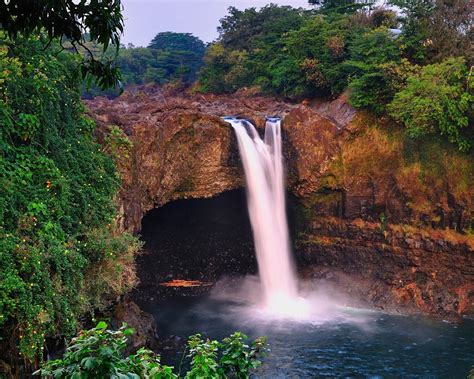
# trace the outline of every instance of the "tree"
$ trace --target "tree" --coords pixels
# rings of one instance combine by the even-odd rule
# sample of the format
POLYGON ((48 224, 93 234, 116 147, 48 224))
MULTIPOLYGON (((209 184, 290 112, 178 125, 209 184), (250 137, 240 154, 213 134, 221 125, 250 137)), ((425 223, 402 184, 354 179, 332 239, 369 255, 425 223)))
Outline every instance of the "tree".
POLYGON ((474 28, 474 3, 469 0, 391 0, 390 3, 400 8, 403 15, 402 21, 403 25, 402 41, 405 46, 405 53, 408 58, 418 63, 435 63, 449 57, 464 56, 471 66, 474 62, 474 50, 473 46, 474 28))
POLYGON ((85 44, 88 40, 87 36, 102 45, 104 51, 111 45, 115 45, 117 52, 120 45, 120 36, 123 31, 123 21, 121 0, 86 1, 60 0, 41 1, 37 0, 2 0, 0 4, 0 20, 1 28, 13 39, 21 35, 27 37, 34 34, 39 35, 45 33, 49 41, 44 42, 48 46, 54 38, 61 42, 68 41, 77 52, 81 46, 87 53, 81 64, 81 69, 83 77, 90 75, 95 77, 99 86, 105 89, 117 84, 120 76, 117 68, 113 66, 113 60, 98 60, 85 44))
POLYGON ((168 51, 183 51, 196 53, 198 55, 203 56, 205 49, 205 45, 203 41, 189 33, 162 32, 155 35, 155 36, 149 44, 148 48, 161 50, 168 51))
POLYGON ((258 48, 264 48, 263 44, 271 45, 283 35, 290 30, 297 29, 302 23, 304 19, 304 14, 303 10, 293 8, 289 6, 278 6, 274 4, 270 4, 258 10, 255 8, 251 8, 241 11, 234 7, 228 9, 229 14, 220 20, 220 26, 218 27, 219 37, 219 41, 225 48, 229 48, 237 50, 250 50, 258 48))
POLYGON ((468 69, 463 58, 449 58, 442 62, 422 67, 419 72, 408 77, 406 88, 396 94, 393 100, 388 107, 390 115, 406 127, 409 135, 413 138, 418 138, 428 134, 439 134, 446 137, 450 142, 456 144, 461 151, 467 151, 471 146, 472 130, 469 129, 473 117, 474 97, 473 87, 474 79, 468 69))
POLYGON ((348 14, 357 12, 359 10, 370 7, 374 4, 374 1, 366 0, 308 0, 308 3, 319 7, 320 12, 325 13, 331 13, 348 14))

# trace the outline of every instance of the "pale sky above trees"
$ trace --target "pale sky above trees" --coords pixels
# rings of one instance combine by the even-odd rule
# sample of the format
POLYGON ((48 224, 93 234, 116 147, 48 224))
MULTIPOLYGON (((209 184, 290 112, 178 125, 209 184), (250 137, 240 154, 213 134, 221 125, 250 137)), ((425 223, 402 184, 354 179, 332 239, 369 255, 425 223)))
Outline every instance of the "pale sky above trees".
POLYGON ((206 42, 210 42, 218 36, 216 29, 219 23, 219 19, 225 16, 230 5, 241 9, 264 6, 270 2, 281 5, 290 5, 296 7, 308 7, 308 0, 209 0, 123 0, 125 24, 125 29, 122 43, 127 44, 131 42, 137 46, 146 46, 157 33, 166 31, 183 32, 188 32, 192 33, 206 42))

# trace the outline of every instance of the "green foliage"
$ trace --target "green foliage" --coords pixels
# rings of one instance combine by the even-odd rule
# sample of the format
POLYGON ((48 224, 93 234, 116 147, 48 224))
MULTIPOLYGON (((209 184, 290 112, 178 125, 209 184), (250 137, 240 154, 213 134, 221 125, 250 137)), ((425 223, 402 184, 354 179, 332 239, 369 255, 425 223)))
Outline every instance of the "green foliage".
POLYGON ((397 64, 400 60, 400 52, 396 40, 394 40, 385 28, 379 28, 362 34, 355 38, 350 49, 350 60, 344 62, 345 69, 351 76, 349 87, 351 94, 350 100, 352 105, 359 108, 369 108, 377 114, 381 114, 385 109, 385 104, 391 100, 394 94, 388 82, 389 78, 384 69, 388 62, 397 64))
POLYGON ((202 56, 205 50, 205 46, 203 42, 198 38, 189 33, 162 32, 157 34, 152 40, 148 46, 148 48, 161 50, 174 52, 177 51, 184 51, 193 52, 197 54, 202 56))
MULTIPOLYGON (((154 83, 164 85, 169 83, 184 86, 191 84, 196 78, 198 72, 203 64, 203 58, 205 50, 205 45, 200 39, 187 33, 176 33, 166 32, 164 33, 158 33, 147 48, 138 47, 122 48, 118 51, 118 56, 116 60, 116 67, 120 70, 122 82, 124 86, 135 84, 154 83)), ((104 95, 110 97, 115 97, 119 95, 120 91, 116 89, 103 92, 98 87, 87 88, 84 92, 84 96, 88 98, 100 95, 104 95)))
POLYGON ((258 368, 261 364, 259 358, 265 354, 267 349, 267 343, 265 338, 260 337, 248 344, 248 337, 240 332, 235 332, 231 336, 224 338, 221 342, 207 339, 203 340, 199 334, 190 337, 188 343, 190 350, 188 357, 192 359, 190 371, 186 374, 186 378, 249 378, 252 371, 258 368))
POLYGON ((198 71, 202 64, 202 59, 204 52, 198 53, 187 50, 160 50, 148 48, 136 48, 132 49, 121 49, 117 63, 122 72, 124 84, 140 84, 150 82, 154 82, 159 84, 163 84, 174 81, 180 81, 184 84, 189 84, 195 79, 198 71))
POLYGON ((272 5, 257 11, 253 8, 242 11, 231 8, 228 16, 221 21, 220 34, 220 41, 209 48, 204 59, 205 65, 201 72, 200 78, 201 90, 205 92, 232 92, 244 86, 258 86, 265 92, 282 95, 291 99, 299 99, 305 97, 336 95, 342 92, 353 81, 358 81, 353 85, 354 103, 361 107, 374 104, 372 99, 377 98, 376 108, 383 108, 385 102, 391 99, 390 94, 385 94, 384 83, 373 83, 374 78, 378 80, 382 75, 379 65, 400 61, 399 43, 388 32, 384 24, 393 14, 382 9, 377 10, 378 19, 370 21, 367 25, 357 24, 350 16, 334 14, 329 16, 319 15, 290 8, 272 5), (361 97, 362 92, 367 92, 370 100, 361 97), (268 26, 263 19, 268 19, 272 22, 268 26))
POLYGON ((389 111, 392 117, 405 125, 410 136, 414 138, 418 138, 431 133, 439 133, 458 146, 460 150, 465 151, 471 147, 471 141, 464 131, 473 133, 468 128, 472 119, 474 102, 473 81, 462 58, 449 58, 441 63, 425 66, 419 72, 408 77, 406 88, 396 94, 394 99, 389 106, 389 111))
POLYGON ((255 8, 251 8, 241 11, 234 7, 228 9, 229 14, 220 21, 221 25, 217 28, 220 35, 220 41, 224 47, 234 50, 248 50, 265 48, 268 45, 278 41, 288 30, 296 29, 301 25, 306 13, 300 9, 296 9, 289 6, 278 6, 274 4, 270 4, 258 10, 255 8))
POLYGON ((169 379, 178 377, 172 373, 172 367, 161 365, 159 356, 150 351, 143 348, 138 350, 135 354, 125 357, 123 353, 127 345, 127 337, 134 333, 133 329, 123 326, 117 331, 108 330, 106 322, 100 322, 95 328, 82 332, 72 340, 65 353, 63 358, 46 362, 43 368, 34 374, 39 374, 43 377, 92 379, 101 378, 156 378, 169 379))
POLYGON ((188 344, 190 349, 189 357, 192 358, 190 371, 186 375, 186 379, 211 378, 219 378, 219 368, 217 358, 219 346, 219 342, 215 340, 202 340, 200 334, 190 337, 188 344))
MULTIPOLYGON (((118 49, 123 28, 122 6, 120 0, 92 1, 83 1, 78 4, 72 0, 51 0, 46 2, 33 0, 12 0, 0 2, 0 24, 9 37, 14 39, 21 35, 26 37, 46 33, 49 41, 48 46, 54 38, 60 40, 67 39, 78 52, 79 46, 83 46, 88 37, 102 45, 105 51, 111 43, 118 49)), ((81 62, 81 72, 84 77, 91 75, 96 78, 98 85, 104 89, 116 85, 120 76, 118 71, 113 65, 113 60, 99 61, 89 50, 87 56, 81 62)))
POLYGON ((308 3, 313 4, 320 5, 320 12, 328 14, 334 13, 345 14, 355 13, 357 11, 371 6, 375 3, 373 1, 363 0, 309 0, 308 3))
MULTIPOLYGON (((46 335, 69 334, 76 332, 76 322, 82 311, 89 311, 99 304, 97 288, 107 288, 101 278, 89 277, 100 267, 104 269, 104 280, 109 275, 107 270, 114 271, 117 278, 117 264, 124 263, 140 247, 130 235, 114 236, 107 225, 113 221, 115 211, 112 199, 119 185, 113 160, 104 153, 94 136, 94 123, 86 117, 79 95, 80 75, 77 55, 59 51, 56 43, 47 48, 37 39, 17 39, 13 42, 2 36, 0 41, 0 262, 0 335, 3 341, 8 341, 10 355, 16 358, 19 354, 28 361, 41 355, 46 335), (94 244, 100 234, 103 242, 100 249, 94 244)), ((122 287, 117 286, 109 293, 120 293, 130 286, 124 279, 122 287)))
POLYGON ((391 2, 401 8, 403 28, 400 35, 389 29, 400 25, 394 11, 378 7, 372 11, 364 10, 365 2, 336 0, 322 2, 321 10, 314 12, 270 5, 259 10, 252 8, 242 11, 230 7, 228 16, 221 20, 219 40, 209 47, 204 58, 204 66, 200 72, 198 89, 204 92, 231 93, 243 87, 256 87, 262 92, 281 96, 295 101, 310 97, 334 97, 349 89, 349 101, 354 107, 367 109, 379 116, 389 114, 405 125, 408 134, 413 137, 434 133, 445 136, 463 151, 468 151, 474 133, 468 127, 472 121, 472 72, 467 75, 474 59, 472 47, 472 22, 474 15, 474 4, 465 0, 441 1, 395 0, 391 2), (462 57, 464 63, 459 63, 454 57, 462 57))
MULTIPOLYGON (((173 367, 161 364, 159 355, 143 348, 139 349, 135 354, 125 356, 124 352, 126 348, 128 336, 133 335, 133 330, 124 325, 118 331, 107 330, 107 323, 101 322, 91 330, 81 332, 77 338, 73 338, 62 358, 46 362, 42 369, 34 374, 59 379, 76 378, 86 379, 105 378, 137 378, 171 379, 180 377, 173 372, 173 367)), ((248 337, 238 331, 220 342, 215 340, 203 340, 199 334, 190 337, 188 342, 189 352, 188 356, 191 360, 189 371, 185 374, 185 378, 249 378, 252 371, 259 367, 261 363, 258 358, 265 353, 267 344, 265 338, 258 338, 249 345, 247 343, 248 337)))
POLYGON ((299 27, 307 16, 307 12, 289 7, 280 7, 272 4, 258 10, 251 8, 241 11, 233 7, 229 8, 229 15, 222 19, 218 29, 220 34, 219 42, 209 47, 204 58, 205 65, 201 71, 199 81, 200 89, 205 92, 233 92, 239 88, 256 85, 263 87, 270 92, 274 91, 276 87, 292 93, 291 85, 286 85, 291 79, 283 80, 282 75, 289 70, 291 71, 291 63, 286 65, 286 69, 280 66, 285 56, 284 47, 282 39, 288 31, 299 27), (273 78, 270 72, 273 66, 277 69, 277 77, 273 78))
POLYGON ((248 378, 251 372, 260 366, 261 362, 258 358, 267 351, 267 342, 265 338, 261 337, 253 341, 248 346, 248 337, 240 332, 236 332, 223 340, 220 345, 222 353, 219 363, 224 377, 248 378))

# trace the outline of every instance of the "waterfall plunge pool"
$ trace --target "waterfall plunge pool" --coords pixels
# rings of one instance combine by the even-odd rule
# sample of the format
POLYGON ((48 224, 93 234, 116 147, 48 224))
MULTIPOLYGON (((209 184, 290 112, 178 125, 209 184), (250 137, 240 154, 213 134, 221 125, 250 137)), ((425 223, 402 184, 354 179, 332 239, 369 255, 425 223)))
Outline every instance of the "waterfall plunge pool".
POLYGON ((467 321, 460 325, 406 316, 390 315, 379 312, 361 309, 339 307, 335 304, 328 306, 324 297, 313 297, 314 307, 322 306, 309 317, 302 320, 274 319, 253 304, 248 291, 258 285, 253 277, 220 281, 210 293, 196 297, 176 297, 161 303, 142 305, 144 309, 152 313, 157 321, 160 334, 164 336, 178 336, 182 338, 180 347, 165 348, 162 352, 164 361, 178 365, 182 354, 185 337, 199 332, 210 338, 221 338, 239 330, 252 337, 267 336, 270 347, 269 355, 263 359, 264 365, 254 374, 256 378, 459 378, 465 379, 474 360, 474 321, 467 321))
MULTIPOLYGON (((468 320, 459 325, 422 318, 393 315, 367 310, 341 307, 325 298, 325 293, 314 294, 311 303, 315 311, 305 320, 280 320, 270 317, 257 306, 258 284, 255 280, 257 269, 251 229, 246 207, 245 191, 233 190, 210 199, 178 200, 149 212, 142 221, 142 232, 146 253, 138 257, 138 272, 141 282, 132 296, 142 309, 152 314, 156 320, 160 337, 165 342, 162 347, 163 362, 178 365, 186 336, 199 332, 212 338, 221 338, 239 329, 253 338, 263 335, 268 337, 271 350, 262 367, 255 376, 259 378, 327 378, 335 377, 364 378, 466 378, 470 367, 474 362, 474 321, 468 320), (163 287, 158 284, 173 279, 191 279, 216 284, 211 287, 184 288, 163 287)), ((294 224, 296 213, 290 201, 289 224, 294 224)))

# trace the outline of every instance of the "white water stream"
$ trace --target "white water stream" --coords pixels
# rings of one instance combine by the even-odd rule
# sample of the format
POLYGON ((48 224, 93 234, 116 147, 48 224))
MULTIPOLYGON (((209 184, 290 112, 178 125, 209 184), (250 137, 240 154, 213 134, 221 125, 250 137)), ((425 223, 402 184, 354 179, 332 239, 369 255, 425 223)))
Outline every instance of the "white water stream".
POLYGON ((305 301, 299 297, 295 272, 290 250, 289 235, 286 214, 281 129, 281 123, 279 119, 269 119, 266 124, 264 140, 262 140, 254 126, 246 120, 226 118, 235 130, 246 179, 248 209, 253 232, 265 308, 274 315, 293 317, 301 317, 306 310, 305 301))

